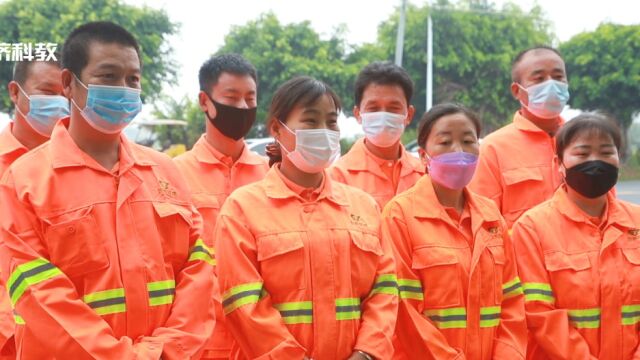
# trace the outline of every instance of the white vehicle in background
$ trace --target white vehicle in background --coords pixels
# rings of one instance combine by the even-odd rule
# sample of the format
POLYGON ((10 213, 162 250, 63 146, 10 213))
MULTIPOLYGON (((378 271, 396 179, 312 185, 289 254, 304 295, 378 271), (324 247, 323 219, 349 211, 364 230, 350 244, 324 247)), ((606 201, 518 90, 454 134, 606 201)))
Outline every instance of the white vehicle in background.
POLYGON ((266 157, 266 146, 269 144, 274 142, 274 138, 249 138, 244 140, 249 150, 254 152, 261 156, 266 157))
POLYGON ((187 138, 187 122, 183 120, 167 119, 135 119, 130 125, 125 128, 124 133, 130 140, 138 144, 153 148, 158 151, 171 151, 172 148, 179 147, 185 148, 181 152, 186 150, 185 146, 187 138), (159 138, 158 130, 160 126, 179 128, 179 131, 168 131, 169 137, 162 142, 159 138))

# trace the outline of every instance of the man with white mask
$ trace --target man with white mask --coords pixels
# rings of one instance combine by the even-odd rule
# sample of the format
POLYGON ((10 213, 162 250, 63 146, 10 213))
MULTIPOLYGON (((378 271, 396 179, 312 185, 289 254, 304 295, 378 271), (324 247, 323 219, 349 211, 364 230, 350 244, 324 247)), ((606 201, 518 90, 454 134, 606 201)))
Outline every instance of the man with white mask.
POLYGON ((510 228, 525 211, 550 198, 561 183, 561 177, 558 167, 554 162, 555 150, 555 134, 565 121, 559 116, 569 99, 568 82, 564 62, 560 54, 556 49, 545 46, 538 46, 523 51, 515 57, 512 67, 512 78, 511 91, 514 98, 520 102, 520 108, 514 115, 513 122, 487 136, 482 142, 477 170, 470 186, 473 191, 490 198, 495 201, 510 228))
POLYGON ((355 86, 355 105, 353 111, 355 117, 363 127, 365 138, 356 142, 347 154, 340 159, 331 170, 331 176, 336 180, 361 189, 373 196, 381 209, 397 194, 406 190, 414 185, 424 172, 422 164, 405 150, 400 141, 405 129, 412 120, 415 110, 410 101, 415 87, 407 72, 402 68, 389 62, 374 62, 363 69, 358 76, 355 86))

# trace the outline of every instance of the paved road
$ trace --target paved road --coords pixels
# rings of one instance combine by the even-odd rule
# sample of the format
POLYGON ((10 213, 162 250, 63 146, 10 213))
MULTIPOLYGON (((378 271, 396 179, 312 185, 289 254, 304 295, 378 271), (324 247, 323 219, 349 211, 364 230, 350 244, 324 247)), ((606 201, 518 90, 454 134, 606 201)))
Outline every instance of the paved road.
POLYGON ((624 200, 640 205, 640 181, 627 181, 618 183, 617 188, 616 186, 618 197, 624 200))

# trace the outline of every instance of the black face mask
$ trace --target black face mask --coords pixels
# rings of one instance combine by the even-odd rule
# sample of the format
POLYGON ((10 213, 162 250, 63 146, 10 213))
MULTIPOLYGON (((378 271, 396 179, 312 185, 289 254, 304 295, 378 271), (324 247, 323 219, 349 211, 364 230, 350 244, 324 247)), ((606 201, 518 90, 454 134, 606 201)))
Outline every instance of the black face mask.
POLYGON ((566 170, 566 175, 565 180, 568 186, 585 197, 590 198, 596 198, 605 194, 616 184, 618 177, 618 168, 615 166, 600 160, 592 160, 576 165, 566 170))
POLYGON ((214 100, 207 94, 207 96, 212 102, 216 109, 216 118, 211 118, 205 110, 205 114, 211 123, 224 135, 234 140, 238 140, 246 136, 256 119, 256 114, 257 108, 248 108, 250 109, 237 108, 219 103, 214 100))

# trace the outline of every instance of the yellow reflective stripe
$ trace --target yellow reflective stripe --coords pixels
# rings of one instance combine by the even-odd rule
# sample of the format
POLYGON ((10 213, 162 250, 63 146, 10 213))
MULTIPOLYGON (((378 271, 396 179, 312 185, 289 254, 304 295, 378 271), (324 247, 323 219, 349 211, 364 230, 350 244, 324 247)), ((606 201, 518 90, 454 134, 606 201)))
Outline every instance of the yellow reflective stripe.
POLYGON ((155 306, 171 304, 173 303, 175 292, 175 280, 163 280, 165 281, 160 281, 148 283, 147 288, 148 286, 149 304, 151 306, 155 306))
POLYGON ((640 322, 640 305, 623 305, 622 308, 622 325, 634 325, 640 322))
POLYGON ((457 308, 435 309, 425 310, 424 313, 435 325, 437 327, 441 329, 458 328, 466 328, 467 322, 467 317, 466 308, 459 307, 457 308))
POLYGON ((361 315, 360 302, 361 304, 360 298, 340 298, 335 300, 336 306, 336 320, 347 320, 360 319, 361 315))
POLYGON ((424 296, 421 281, 413 279, 404 279, 400 278, 398 281, 398 285, 399 295, 401 299, 406 299, 423 300, 424 296))
POLYGON ((491 307, 480 307, 480 327, 494 327, 499 325, 501 313, 501 306, 493 306, 491 307))
POLYGON ((62 272, 50 262, 43 258, 39 258, 17 266, 10 276, 7 282, 7 288, 13 307, 29 286, 35 285, 41 282, 62 274, 62 272))
POLYGON ((550 284, 544 283, 523 283, 523 289, 525 297, 525 301, 538 301, 550 303, 554 303, 555 301, 553 292, 550 284))
POLYGON ((274 306, 280 313, 282 317, 285 324, 311 324, 313 321, 312 301, 304 301, 302 302, 291 302, 276 304, 274 306))
POLYGON ((236 286, 228 290, 223 296, 223 301, 222 303, 225 315, 244 305, 258 302, 262 293, 263 282, 256 282, 254 283, 249 283, 236 286))
POLYGON ((14 322, 18 325, 25 325, 25 322, 23 318, 14 310, 13 311, 14 322))
POLYGON ((82 300, 89 305, 98 315, 104 315, 117 313, 121 313, 126 311, 125 295, 124 288, 100 291, 84 295, 82 300))
POLYGON ((567 309, 568 315, 569 320, 572 325, 577 328, 600 328, 601 312, 601 308, 591 308, 589 309, 567 309))
POLYGON ((378 294, 385 294, 397 296, 398 294, 398 280, 396 275, 392 274, 385 274, 377 277, 376 281, 371 292, 371 295, 378 294))
POLYGON ((213 266, 215 266, 217 262, 216 262, 214 249, 206 245, 206 244, 202 239, 198 239, 194 245, 191 249, 190 254, 188 261, 192 261, 199 260, 203 261, 213 266))
POLYGON ((507 299, 508 298, 519 295, 523 294, 523 290, 521 281, 517 275, 514 279, 508 282, 503 284, 502 288, 503 294, 503 298, 507 299))

